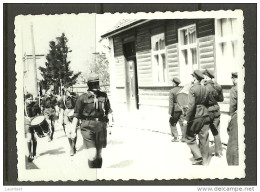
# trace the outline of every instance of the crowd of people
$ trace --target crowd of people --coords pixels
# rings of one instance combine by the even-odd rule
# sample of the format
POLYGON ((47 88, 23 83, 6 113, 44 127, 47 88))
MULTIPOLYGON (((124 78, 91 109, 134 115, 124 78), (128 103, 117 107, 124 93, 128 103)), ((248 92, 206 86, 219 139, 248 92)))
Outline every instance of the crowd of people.
MULTIPOLYGON (((51 142, 55 131, 55 121, 63 127, 69 143, 70 149, 70 157, 76 153, 77 129, 80 129, 83 140, 84 146, 88 154, 88 164, 89 168, 102 168, 102 149, 106 147, 107 143, 107 128, 112 122, 112 111, 108 97, 105 92, 100 91, 99 78, 97 74, 91 74, 88 78, 88 90, 80 96, 70 90, 71 84, 65 84, 63 88, 63 95, 59 98, 54 95, 54 87, 52 86, 41 99, 37 98, 33 99, 33 95, 29 93, 25 95, 25 127, 25 133, 27 141, 28 151, 28 161, 32 163, 37 153, 37 138, 48 137, 48 141, 51 142)), ((222 89, 220 85, 214 81, 214 73, 207 69, 205 71, 195 70, 192 74, 193 80, 188 90, 186 105, 178 101, 178 97, 183 88, 178 85, 182 82, 177 78, 173 78, 173 87, 170 92, 169 97, 169 105, 170 125, 171 133, 173 137, 172 142, 186 142, 189 147, 194 158, 193 165, 207 165, 209 154, 209 129, 214 137, 215 149, 215 156, 223 157, 223 150, 220 135, 220 108, 218 103, 224 100, 222 89), (181 128, 182 136, 180 140, 176 125, 178 121, 181 128)), ((237 73, 232 73, 231 77, 234 85, 231 90, 230 95, 230 111, 231 119, 227 129, 229 137, 226 154, 228 165, 238 165, 238 139, 237 116, 237 73)))
MULTIPOLYGON (((207 165, 210 153, 209 150, 209 129, 214 137, 215 151, 215 156, 219 157, 223 157, 223 150, 220 135, 220 108, 218 102, 222 102, 224 98, 221 86, 214 80, 214 73, 210 70, 207 69, 203 71, 195 70, 192 74, 193 80, 188 90, 187 104, 185 106, 182 101, 184 96, 180 94, 183 88, 178 85, 182 82, 177 78, 173 78, 173 87, 170 91, 169 96, 169 112, 170 120, 169 118, 171 133, 173 138, 172 142, 180 142, 178 131, 176 125, 179 122, 182 134, 181 142, 186 142, 190 149, 194 159, 192 165, 207 165), (197 137, 198 139, 198 145, 197 142, 197 137)), ((230 92, 230 108, 229 113, 231 117, 227 130, 229 137, 226 154, 227 161, 228 165, 238 165, 238 142, 237 109, 237 80, 238 76, 236 72, 231 74, 231 77, 233 82, 233 86, 230 92)))

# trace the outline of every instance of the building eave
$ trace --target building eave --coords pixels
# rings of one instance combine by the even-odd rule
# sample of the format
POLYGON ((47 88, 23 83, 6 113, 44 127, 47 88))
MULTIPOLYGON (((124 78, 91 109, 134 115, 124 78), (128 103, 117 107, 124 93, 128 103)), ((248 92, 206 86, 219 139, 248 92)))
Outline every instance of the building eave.
POLYGON ((150 21, 152 20, 146 19, 142 19, 140 20, 139 20, 129 24, 129 25, 124 26, 114 30, 106 33, 101 36, 101 38, 107 38, 115 36, 115 35, 124 32, 122 31, 126 31, 137 26, 141 25, 150 21))

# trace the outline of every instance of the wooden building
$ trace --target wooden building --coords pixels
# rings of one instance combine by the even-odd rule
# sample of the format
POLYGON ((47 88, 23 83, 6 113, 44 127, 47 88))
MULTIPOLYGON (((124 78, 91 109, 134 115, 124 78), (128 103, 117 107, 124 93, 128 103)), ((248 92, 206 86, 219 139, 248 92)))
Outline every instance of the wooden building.
POLYGON ((116 104, 130 111, 143 110, 149 113, 164 113, 167 119, 168 103, 168 98, 169 90, 173 87, 171 82, 173 77, 179 77, 183 85, 191 82, 191 74, 193 70, 198 69, 202 70, 207 68, 214 71, 217 82, 223 86, 225 101, 220 104, 222 113, 228 112, 229 97, 229 90, 231 86, 231 72, 235 70, 235 64, 237 59, 238 39, 235 31, 237 23, 236 19, 226 19, 187 19, 153 20, 125 20, 116 27, 104 34, 101 38, 108 38, 110 43, 111 94, 116 98, 116 104))

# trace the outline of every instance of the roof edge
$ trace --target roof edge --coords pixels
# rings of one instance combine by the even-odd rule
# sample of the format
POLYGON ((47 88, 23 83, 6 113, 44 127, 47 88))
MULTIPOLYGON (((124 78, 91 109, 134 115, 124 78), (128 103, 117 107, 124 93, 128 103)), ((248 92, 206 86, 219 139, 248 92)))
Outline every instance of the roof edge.
POLYGON ((111 37, 117 34, 127 30, 134 27, 138 26, 147 22, 152 21, 148 19, 142 19, 137 21, 136 21, 120 28, 114 30, 106 33, 102 35, 101 34, 101 38, 106 38, 111 37))

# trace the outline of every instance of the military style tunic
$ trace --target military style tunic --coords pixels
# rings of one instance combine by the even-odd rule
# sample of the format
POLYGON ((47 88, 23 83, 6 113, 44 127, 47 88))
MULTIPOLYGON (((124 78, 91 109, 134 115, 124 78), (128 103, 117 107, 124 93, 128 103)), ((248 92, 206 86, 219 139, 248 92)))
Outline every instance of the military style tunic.
POLYGON ((169 115, 173 116, 173 113, 176 111, 182 111, 180 107, 177 104, 177 100, 176 102, 177 93, 183 88, 181 87, 177 86, 175 87, 170 90, 169 97, 169 115))
POLYGON ((237 85, 233 87, 232 86, 230 93, 230 108, 231 120, 228 126, 227 131, 229 136, 229 140, 228 140, 226 156, 228 165, 239 165, 239 161, 238 136, 238 131, 237 112, 237 85))
POLYGON ((72 122, 74 111, 75 106, 76 102, 78 96, 77 95, 73 93, 73 95, 69 96, 65 95, 67 96, 60 97, 62 98, 58 101, 58 107, 64 110, 63 115, 64 119, 63 117, 63 123, 66 124, 69 122, 72 122))
POLYGON ((33 133, 34 131, 30 129, 29 128, 31 124, 31 120, 35 117, 41 113, 41 110, 38 104, 38 102, 33 102, 31 103, 26 105, 25 118, 24 126, 25 128, 25 133, 29 133, 29 132, 33 133))
POLYGON ((198 118, 206 117, 209 115, 208 112, 207 106, 209 105, 209 93, 206 87, 203 86, 199 83, 195 83, 190 89, 189 95, 188 97, 189 103, 187 112, 186 117, 187 122, 190 122, 198 118))
POLYGON ((215 82, 211 81, 213 80, 208 80, 205 84, 205 85, 209 92, 209 108, 208 106, 209 116, 211 121, 210 126, 211 131, 214 137, 215 149, 215 155, 218 156, 221 154, 222 154, 222 144, 220 136, 220 130, 219 126, 220 122, 220 108, 218 104, 218 102, 222 102, 223 100, 223 94, 221 86, 215 82))
POLYGON ((221 86, 215 82, 215 84, 212 80, 208 80, 205 85, 209 92, 209 105, 208 109, 210 118, 212 122, 212 128, 211 128, 213 135, 217 135, 218 134, 218 130, 217 129, 219 125, 220 121, 220 108, 218 104, 218 102, 222 102, 223 100, 223 94, 221 86))
POLYGON ((53 95, 49 96, 45 96, 42 100, 42 104, 41 102, 43 109, 43 111, 44 115, 48 115, 51 119, 52 118, 55 116, 55 107, 57 104, 57 97, 53 95))
POLYGON ((182 135, 183 139, 184 139, 186 132, 186 131, 183 126, 183 114, 182 110, 177 103, 177 95, 179 92, 183 87, 176 86, 172 88, 169 93, 169 110, 168 112, 170 116, 171 116, 169 120, 171 131, 172 136, 176 139, 177 139, 179 135, 176 125, 179 120, 180 128, 181 126, 182 135))
POLYGON ((237 110, 237 85, 235 86, 233 86, 230 91, 230 108, 229 110, 231 116, 234 112, 238 111, 237 110))
POLYGON ((201 85, 198 81, 190 88, 190 90, 188 98, 189 101, 187 113, 185 119, 186 119, 188 124, 187 127, 186 137, 188 146, 190 147, 191 151, 194 156, 195 159, 203 158, 203 161, 206 161, 209 155, 209 142, 208 138, 209 124, 209 117, 207 106, 208 108, 209 97, 209 93, 206 87, 201 85), (196 134, 198 134, 200 146, 198 147, 196 140, 196 134))
POLYGON ((99 148, 106 147, 106 142, 107 132, 106 128, 108 120, 107 115, 112 112, 112 110, 110 106, 110 103, 106 93, 99 91, 94 92, 88 90, 87 93, 83 94, 77 99, 75 107, 74 116, 75 117, 82 120, 82 123, 80 127, 84 142, 87 148, 96 147, 94 148, 99 148))

